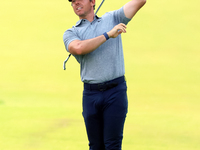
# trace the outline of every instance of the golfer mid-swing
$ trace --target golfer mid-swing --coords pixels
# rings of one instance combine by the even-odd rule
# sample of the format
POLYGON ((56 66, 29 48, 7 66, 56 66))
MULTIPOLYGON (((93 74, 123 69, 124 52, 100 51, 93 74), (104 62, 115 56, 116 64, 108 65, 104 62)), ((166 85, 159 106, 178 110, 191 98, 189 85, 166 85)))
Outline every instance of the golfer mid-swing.
POLYGON ((146 0, 133 0, 125 4, 124 6, 117 10, 106 13, 101 17, 96 16, 94 12, 95 0, 69 0, 75 13, 80 19, 76 24, 76 25, 64 32, 63 40, 67 51, 73 55, 80 64, 81 70, 81 79, 84 84, 83 99, 83 115, 89 141, 90 150, 121 150, 124 124, 127 112, 128 103, 127 98, 127 88, 124 75, 125 73, 123 51, 121 37, 121 33, 126 33, 126 26, 141 7, 145 4, 146 0))

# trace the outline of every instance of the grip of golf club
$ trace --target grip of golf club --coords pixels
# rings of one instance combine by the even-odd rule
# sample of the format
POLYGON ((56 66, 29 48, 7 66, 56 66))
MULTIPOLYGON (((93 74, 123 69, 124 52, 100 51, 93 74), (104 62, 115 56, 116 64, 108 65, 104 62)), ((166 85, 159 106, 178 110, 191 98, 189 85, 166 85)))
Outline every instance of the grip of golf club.
POLYGON ((70 53, 69 55, 65 61, 64 61, 63 65, 63 69, 66 70, 66 63, 70 57, 71 55, 70 53))

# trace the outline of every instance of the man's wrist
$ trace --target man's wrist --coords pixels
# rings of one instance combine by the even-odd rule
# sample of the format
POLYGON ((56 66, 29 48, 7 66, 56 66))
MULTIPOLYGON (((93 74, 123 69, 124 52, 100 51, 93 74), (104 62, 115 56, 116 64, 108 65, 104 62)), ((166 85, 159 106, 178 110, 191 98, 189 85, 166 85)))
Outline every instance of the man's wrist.
POLYGON ((102 34, 105 36, 106 40, 110 39, 109 38, 108 34, 106 32, 102 34))

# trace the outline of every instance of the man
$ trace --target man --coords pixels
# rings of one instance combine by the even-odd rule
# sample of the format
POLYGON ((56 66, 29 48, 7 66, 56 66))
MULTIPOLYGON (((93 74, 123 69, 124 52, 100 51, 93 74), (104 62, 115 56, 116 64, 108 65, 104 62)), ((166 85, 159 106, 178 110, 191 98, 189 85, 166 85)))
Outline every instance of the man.
POLYGON ((126 33, 126 26, 137 12, 146 2, 145 0, 133 0, 127 3, 118 10, 106 13, 101 17, 99 17, 94 14, 95 0, 69 0, 74 11, 80 20, 71 28, 64 32, 63 39, 67 51, 70 52, 75 57, 80 64, 81 70, 81 79, 84 84, 83 99, 83 115, 86 127, 89 142, 90 150, 121 150, 124 124, 127 112, 128 103, 127 98, 127 88, 124 74, 125 74, 123 53, 121 37, 121 33, 126 33))

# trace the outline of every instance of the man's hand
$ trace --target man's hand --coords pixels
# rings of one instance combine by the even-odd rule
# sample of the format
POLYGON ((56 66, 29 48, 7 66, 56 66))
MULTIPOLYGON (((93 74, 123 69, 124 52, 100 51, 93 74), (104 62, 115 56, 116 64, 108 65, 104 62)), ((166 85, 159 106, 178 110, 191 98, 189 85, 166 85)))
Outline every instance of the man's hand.
POLYGON ((121 23, 117 25, 113 28, 113 29, 108 32, 107 33, 110 39, 111 38, 116 38, 119 34, 124 33, 126 33, 126 25, 122 23, 121 23))

